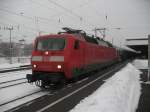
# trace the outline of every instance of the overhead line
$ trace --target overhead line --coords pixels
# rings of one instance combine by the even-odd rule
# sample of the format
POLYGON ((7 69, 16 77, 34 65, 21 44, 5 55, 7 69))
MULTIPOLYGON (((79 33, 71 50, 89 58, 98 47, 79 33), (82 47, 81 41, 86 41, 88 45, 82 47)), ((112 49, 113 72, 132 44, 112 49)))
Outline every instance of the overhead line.
POLYGON ((33 4, 35 4, 41 7, 42 6, 44 8, 49 9, 55 11, 56 11, 56 10, 52 8, 40 3, 36 1, 36 2, 33 0, 28 0, 33 4))
MULTIPOLYGON (((42 6, 44 8, 52 10, 51 9, 54 11, 55 11, 57 10, 55 10, 52 8, 40 3, 36 2, 32 0, 28 0, 32 3, 38 5, 41 7, 42 6)), ((57 14, 52 14, 54 15, 50 16, 51 18, 55 17, 59 15, 59 17, 62 13, 57 11, 58 12, 57 14)), ((59 22, 59 24, 62 24, 63 26, 63 24, 59 22)), ((65 13, 63 13, 63 14, 64 14, 65 13)))
POLYGON ((59 4, 51 0, 48 0, 49 2, 61 8, 71 14, 79 18, 80 20, 81 16, 78 15, 70 10, 59 4))
MULTIPOLYGON (((6 12, 12 15, 17 15, 15 16, 23 17, 27 19, 29 19, 33 21, 35 21, 35 19, 36 15, 35 17, 33 17, 22 15, 12 11, 1 8, 0 7, 0 11, 6 12)), ((52 19, 43 17, 39 17, 37 16, 37 17, 40 23, 53 23, 50 21, 55 21, 52 19), (42 20, 43 20, 43 21, 42 22, 42 20)))
MULTIPOLYGON (((34 31, 37 31, 37 29, 29 26, 23 25, 25 24, 20 25, 20 23, 13 21, 13 25, 11 22, 11 25, 7 23, 4 23, 2 20, 3 23, 0 22, 0 24, 3 24, 9 26, 15 26, 16 27, 20 26, 26 28, 28 28, 34 31)), ((8 21, 10 21, 9 19, 8 21)))
MULTIPOLYGON (((57 3, 52 0, 48 0, 49 2, 57 6, 71 14, 77 17, 82 21, 83 21, 83 17, 80 16, 69 9, 68 9, 61 5, 57 3)), ((88 23, 89 25, 96 26, 94 25, 90 22, 85 22, 88 23)), ((85 20, 85 19, 84 18, 84 20, 85 20)), ((86 21, 87 21, 87 20, 86 19, 86 21)))
POLYGON ((4 9, 0 7, 0 11, 6 12, 10 14, 22 17, 33 20, 33 18, 31 17, 26 16, 22 15, 19 14, 8 10, 4 9))

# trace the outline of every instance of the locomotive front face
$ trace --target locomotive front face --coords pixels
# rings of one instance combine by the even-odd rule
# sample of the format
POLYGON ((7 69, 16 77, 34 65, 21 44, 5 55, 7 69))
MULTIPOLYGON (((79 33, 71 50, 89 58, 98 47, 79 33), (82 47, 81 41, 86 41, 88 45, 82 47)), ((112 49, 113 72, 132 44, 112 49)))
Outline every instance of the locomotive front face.
POLYGON ((64 70, 64 51, 66 44, 66 39, 64 38, 48 37, 46 38, 38 38, 36 42, 35 49, 32 54, 31 65, 32 63, 32 68, 33 72, 47 72, 51 73, 58 72, 63 72, 64 70))

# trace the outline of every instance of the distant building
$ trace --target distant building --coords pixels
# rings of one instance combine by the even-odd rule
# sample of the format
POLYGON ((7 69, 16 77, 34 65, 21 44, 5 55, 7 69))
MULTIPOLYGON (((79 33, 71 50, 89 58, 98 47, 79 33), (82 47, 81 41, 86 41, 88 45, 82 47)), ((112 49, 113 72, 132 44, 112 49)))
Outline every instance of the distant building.
POLYGON ((148 38, 137 38, 135 39, 126 39, 126 44, 125 42, 126 46, 127 46, 137 51, 142 52, 140 53, 141 57, 146 58, 148 58, 148 38))

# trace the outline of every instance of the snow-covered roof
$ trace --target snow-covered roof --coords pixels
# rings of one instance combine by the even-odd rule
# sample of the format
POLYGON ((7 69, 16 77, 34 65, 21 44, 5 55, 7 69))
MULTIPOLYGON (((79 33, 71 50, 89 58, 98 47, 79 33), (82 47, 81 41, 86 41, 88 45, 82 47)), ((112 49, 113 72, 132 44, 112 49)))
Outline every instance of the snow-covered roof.
POLYGON ((138 52, 136 51, 135 50, 130 48, 126 46, 122 46, 121 48, 125 50, 133 52, 138 52))
POLYGON ((117 48, 119 50, 125 50, 137 53, 139 52, 135 50, 126 46, 119 46, 121 47, 115 46, 115 48, 117 48))
POLYGON ((141 38, 137 39, 126 39, 126 43, 124 43, 128 46, 133 45, 148 45, 148 38, 141 38))

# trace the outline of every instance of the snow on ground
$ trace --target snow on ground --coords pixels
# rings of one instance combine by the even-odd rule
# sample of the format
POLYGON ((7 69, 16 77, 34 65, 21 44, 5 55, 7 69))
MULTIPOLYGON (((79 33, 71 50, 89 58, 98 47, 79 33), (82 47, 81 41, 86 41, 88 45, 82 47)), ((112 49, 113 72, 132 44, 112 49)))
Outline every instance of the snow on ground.
POLYGON ((30 57, 13 57, 12 60, 12 64, 10 64, 8 59, 6 58, 0 58, 0 69, 6 69, 15 67, 19 67, 25 65, 30 65, 30 57))
POLYGON ((128 64, 127 66, 118 72, 110 78, 98 89, 91 95, 83 100, 73 109, 69 112, 135 112, 138 105, 139 98, 141 93, 140 78, 139 73, 140 75, 140 71, 133 66, 132 64, 128 64))
POLYGON ((137 59, 133 61, 133 64, 136 68, 141 69, 148 69, 148 60, 143 60, 145 59, 141 60, 143 59, 137 59))
POLYGON ((0 83, 9 81, 23 78, 26 78, 26 74, 30 74, 33 72, 30 70, 25 70, 21 71, 16 71, 12 73, 13 72, 4 73, 0 73, 0 83))
POLYGON ((41 92, 34 94, 30 96, 25 97, 22 99, 20 99, 14 102, 6 104, 7 105, 0 106, 0 112, 6 111, 20 105, 30 101, 32 101, 32 100, 45 95, 48 94, 48 91, 43 91, 42 92, 40 88, 30 84, 25 83, 23 84, 22 84, 15 86, 3 89, 0 90, 0 105, 4 103, 8 102, 21 97, 34 93, 38 91, 41 91, 41 92))
POLYGON ((30 65, 30 63, 28 62, 26 63, 16 63, 10 64, 8 63, 0 64, 0 69, 6 69, 10 68, 19 67, 25 65, 30 65))
MULTIPOLYGON (((14 102, 9 103, 5 105, 0 106, 0 112, 6 111, 20 105, 25 103, 28 102, 32 101, 32 100, 40 97, 45 95, 49 93, 49 91, 43 91, 42 92, 40 88, 35 86, 35 84, 33 85, 26 83, 22 83, 24 84, 21 84, 5 88, 1 89, 0 90, 0 105, 2 104, 13 100, 30 94, 38 91, 41 91, 41 92, 25 97, 14 102)), ((0 73, 0 83, 3 82, 10 80, 18 79, 21 78, 25 78, 26 74, 31 73, 31 70, 22 70, 24 71, 20 71, 5 73, 0 73)))
POLYGON ((0 99, 0 105, 6 102, 12 101, 12 100, 20 97, 25 96, 29 94, 33 93, 37 91, 38 91, 42 90, 40 88, 35 86, 36 85, 32 85, 27 83, 23 83, 23 84, 18 85, 2 89, 0 89, 0 97, 1 101, 0 99))

